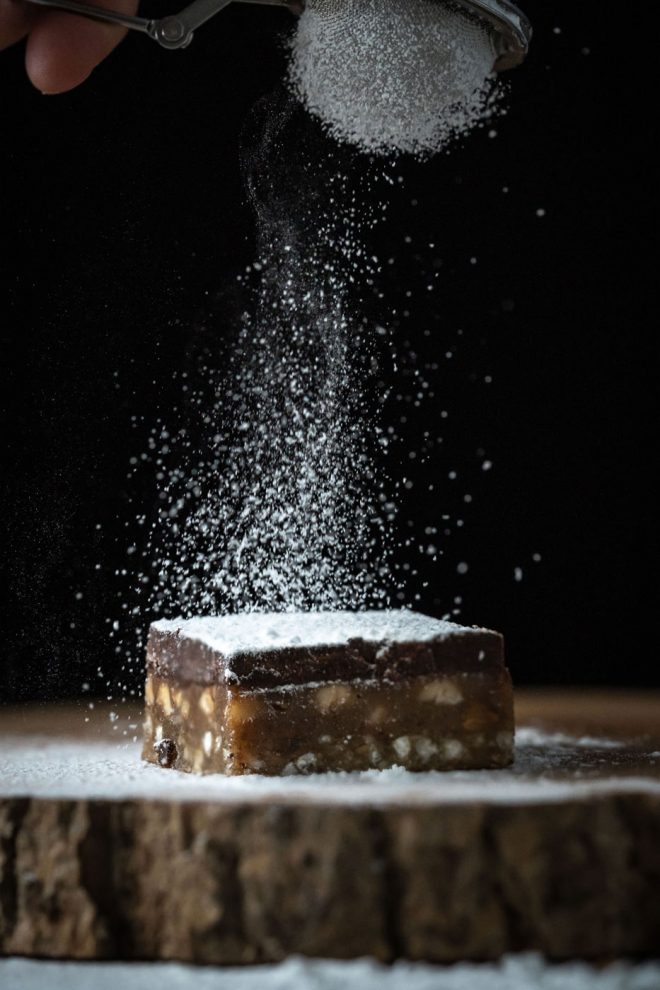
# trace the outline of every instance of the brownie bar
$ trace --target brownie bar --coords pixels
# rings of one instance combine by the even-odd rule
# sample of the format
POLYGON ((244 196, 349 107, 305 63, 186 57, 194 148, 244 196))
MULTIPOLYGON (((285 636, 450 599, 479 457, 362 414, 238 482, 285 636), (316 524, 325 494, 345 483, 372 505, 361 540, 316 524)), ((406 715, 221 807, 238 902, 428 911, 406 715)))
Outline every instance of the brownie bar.
POLYGON ((513 710, 510 678, 504 663, 502 638, 497 632, 460 626, 403 610, 371 612, 255 614, 157 622, 152 625, 147 648, 146 708, 143 758, 151 762, 197 772, 280 774, 382 768, 398 765, 414 770, 505 766, 511 762, 513 745, 513 710))

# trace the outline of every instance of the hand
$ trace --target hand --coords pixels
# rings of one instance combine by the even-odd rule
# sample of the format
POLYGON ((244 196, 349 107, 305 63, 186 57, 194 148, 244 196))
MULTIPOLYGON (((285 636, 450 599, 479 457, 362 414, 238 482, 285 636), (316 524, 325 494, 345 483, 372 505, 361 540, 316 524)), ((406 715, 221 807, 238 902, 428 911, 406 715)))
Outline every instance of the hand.
MULTIPOLYGON (((73 89, 85 80, 93 70, 116 46, 126 34, 126 30, 117 26, 98 22, 78 16, 38 6, 18 0, 0 0, 0 49, 6 48, 27 36, 26 55, 26 71, 34 86, 42 92, 48 94, 62 93, 73 89)), ((127 14, 136 14, 138 0, 86 0, 98 6, 106 6, 127 14)))

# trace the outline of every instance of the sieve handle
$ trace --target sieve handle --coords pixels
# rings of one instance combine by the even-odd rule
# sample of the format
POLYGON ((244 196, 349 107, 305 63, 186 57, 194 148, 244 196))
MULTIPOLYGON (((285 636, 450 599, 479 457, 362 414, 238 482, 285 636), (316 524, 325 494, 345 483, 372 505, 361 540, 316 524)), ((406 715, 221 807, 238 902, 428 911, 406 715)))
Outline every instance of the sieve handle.
POLYGON ((94 7, 76 0, 26 0, 30 3, 75 14, 99 21, 114 24, 151 35, 150 26, 154 22, 148 19, 124 14, 101 7, 94 7))
MULTIPOLYGON (((171 50, 186 47, 192 40, 194 31, 229 4, 232 0, 196 0, 178 14, 156 19, 149 19, 125 14, 102 7, 95 7, 76 0, 27 0, 29 3, 83 16, 89 19, 113 24, 144 33, 163 47, 171 50)), ((240 0, 246 2, 288 6, 287 0, 240 0)))

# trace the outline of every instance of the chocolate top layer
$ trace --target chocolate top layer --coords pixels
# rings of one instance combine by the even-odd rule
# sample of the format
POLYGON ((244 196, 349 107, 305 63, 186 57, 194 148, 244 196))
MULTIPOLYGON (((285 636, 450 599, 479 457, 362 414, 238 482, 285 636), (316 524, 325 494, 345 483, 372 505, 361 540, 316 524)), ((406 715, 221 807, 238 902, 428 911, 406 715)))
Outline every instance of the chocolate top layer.
POLYGON ((485 629, 464 627, 405 610, 385 610, 373 612, 259 613, 156 622, 151 626, 147 648, 147 670, 179 682, 226 683, 251 689, 325 681, 376 680, 396 681, 423 674, 491 671, 504 666, 502 635, 485 629))

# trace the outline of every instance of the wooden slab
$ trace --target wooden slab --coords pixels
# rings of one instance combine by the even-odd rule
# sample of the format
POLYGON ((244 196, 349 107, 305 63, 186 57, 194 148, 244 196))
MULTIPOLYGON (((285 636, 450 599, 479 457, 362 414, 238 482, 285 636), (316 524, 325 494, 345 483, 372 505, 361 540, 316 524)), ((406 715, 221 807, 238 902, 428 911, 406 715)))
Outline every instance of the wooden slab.
POLYGON ((278 960, 292 953, 337 958, 363 956, 441 961, 496 958, 505 952, 535 949, 555 958, 654 955, 660 943, 660 695, 528 692, 519 694, 517 757, 512 770, 412 775, 400 771, 305 778, 197 778, 139 763, 139 712, 123 707, 111 721, 107 707, 0 710, 0 952, 77 959, 175 959, 222 964, 278 960))

